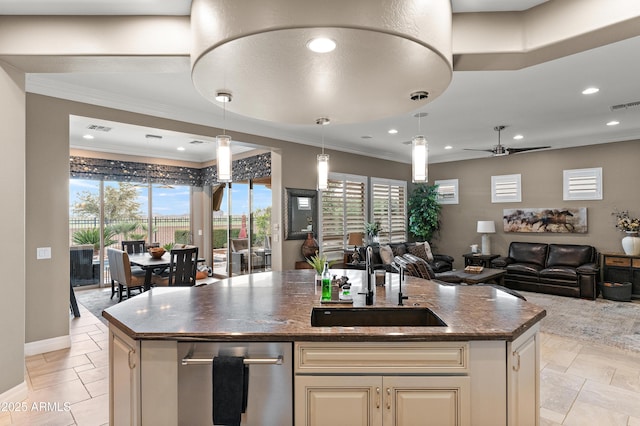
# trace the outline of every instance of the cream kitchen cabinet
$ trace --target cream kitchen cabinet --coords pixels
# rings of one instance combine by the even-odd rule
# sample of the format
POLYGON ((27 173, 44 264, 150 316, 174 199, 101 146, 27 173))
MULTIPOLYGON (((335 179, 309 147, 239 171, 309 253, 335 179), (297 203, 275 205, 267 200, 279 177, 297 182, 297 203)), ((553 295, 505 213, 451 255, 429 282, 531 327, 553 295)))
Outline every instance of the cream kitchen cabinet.
POLYGON ((470 425, 470 390, 468 377, 402 376, 297 376, 295 382, 297 401, 296 424, 313 426, 322 425, 366 426, 383 425, 407 426, 416 424, 433 425, 470 425))
POLYGON ((539 353, 539 334, 533 330, 530 330, 508 345, 507 353, 508 357, 508 425, 518 425, 539 424, 539 372, 540 368, 539 353))
POLYGON ((109 350, 110 366, 109 373, 110 399, 110 425, 141 425, 140 402, 140 341, 133 340, 114 327, 110 327, 109 340, 110 338, 109 350))
POLYGON ((468 375, 468 344, 457 342, 422 342, 418 343, 388 344, 363 343, 349 344, 311 343, 296 344, 295 375, 294 384, 295 394, 296 424, 309 426, 326 425, 406 425, 417 424, 450 425, 470 425, 470 383, 468 375))

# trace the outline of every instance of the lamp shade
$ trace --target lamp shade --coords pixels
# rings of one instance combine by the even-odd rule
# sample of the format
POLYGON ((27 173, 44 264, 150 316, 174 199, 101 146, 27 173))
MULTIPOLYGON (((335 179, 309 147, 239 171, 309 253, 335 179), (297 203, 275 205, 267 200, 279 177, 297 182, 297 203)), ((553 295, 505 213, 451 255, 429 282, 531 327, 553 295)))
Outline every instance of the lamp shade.
POLYGON ((231 137, 226 135, 220 135, 216 137, 217 147, 216 151, 217 165, 217 182, 232 182, 232 167, 231 144, 231 137))
POLYGON ((495 227, 495 222, 493 221, 478 221, 477 224, 477 232, 480 233, 484 234, 489 233, 494 233, 496 232, 495 227))
POLYGON ((364 234, 361 232, 353 232, 348 234, 348 246, 363 246, 364 244, 364 234))
POLYGON ((324 190, 328 189, 328 183, 329 161, 329 154, 317 154, 318 170, 318 190, 324 190))
POLYGON ((417 136, 412 139, 412 181, 415 183, 428 181, 428 151, 427 142, 424 136, 417 136))

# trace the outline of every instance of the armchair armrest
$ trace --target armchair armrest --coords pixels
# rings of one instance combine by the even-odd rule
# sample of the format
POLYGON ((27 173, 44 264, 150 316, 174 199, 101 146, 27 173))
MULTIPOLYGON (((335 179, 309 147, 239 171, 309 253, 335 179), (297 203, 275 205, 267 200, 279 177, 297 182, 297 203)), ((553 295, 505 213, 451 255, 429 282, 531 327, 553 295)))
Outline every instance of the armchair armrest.
POLYGON ((492 267, 497 268, 504 268, 510 264, 515 262, 513 259, 509 257, 498 257, 491 262, 492 267))
POLYGON ((599 268, 597 264, 593 263, 588 263, 590 264, 583 264, 576 268, 576 272, 581 275, 594 275, 598 273, 599 272, 599 268))
POLYGON ((441 254, 433 254, 434 260, 434 261, 438 261, 439 260, 447 262, 452 263, 454 262, 454 258, 452 256, 441 254))

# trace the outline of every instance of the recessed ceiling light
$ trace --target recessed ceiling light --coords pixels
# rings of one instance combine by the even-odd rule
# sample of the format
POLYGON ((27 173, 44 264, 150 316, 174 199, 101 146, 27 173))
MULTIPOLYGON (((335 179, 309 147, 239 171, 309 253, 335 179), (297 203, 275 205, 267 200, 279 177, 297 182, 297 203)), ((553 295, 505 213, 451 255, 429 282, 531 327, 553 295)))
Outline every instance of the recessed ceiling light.
POLYGON ((599 88, 593 87, 589 87, 582 91, 582 94, 586 95, 595 94, 595 93, 599 92, 599 88))
POLYGON ((388 133, 391 134, 397 134, 398 132, 398 130, 396 129, 392 129, 388 130, 388 133))
POLYGON ((512 138, 515 140, 520 140, 524 138, 524 136, 520 134, 516 135, 512 138))
POLYGON ((185 151, 185 148, 181 146, 176 148, 178 149, 176 150, 181 151, 185 151))
POLYGON ((215 100, 219 102, 226 103, 231 102, 232 98, 232 95, 228 92, 223 92, 221 91, 217 93, 215 97, 215 100))
POLYGON ((85 134, 84 136, 83 134, 83 138, 88 140, 93 139, 94 139, 94 136, 89 134, 85 134))
POLYGON ((605 124, 607 124, 607 126, 614 126, 620 124, 620 122, 615 120, 613 120, 611 121, 605 124))
POLYGON ((449 150, 454 148, 450 145, 448 145, 444 147, 445 150, 449 150))
POLYGON ((334 40, 328 38, 320 37, 312 39, 307 42, 307 48, 312 51, 318 53, 327 53, 332 51, 336 48, 336 44, 334 40))

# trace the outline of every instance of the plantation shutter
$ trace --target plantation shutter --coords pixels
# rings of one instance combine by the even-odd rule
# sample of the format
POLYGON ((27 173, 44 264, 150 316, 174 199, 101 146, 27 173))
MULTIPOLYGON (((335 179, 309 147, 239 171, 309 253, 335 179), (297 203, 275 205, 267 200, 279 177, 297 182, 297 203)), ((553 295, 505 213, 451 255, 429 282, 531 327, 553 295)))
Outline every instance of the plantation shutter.
POLYGON ((366 219, 366 177, 341 174, 330 174, 328 182, 328 189, 322 191, 321 204, 321 252, 331 259, 342 259, 343 250, 346 246, 347 237, 349 232, 363 232, 366 219))
POLYGON ((403 242, 407 241, 406 206, 406 182, 383 179, 371 178, 372 192, 372 220, 380 222, 382 228, 379 234, 379 239, 380 243, 390 243, 403 242))

